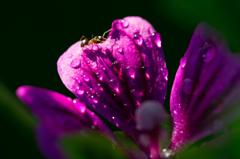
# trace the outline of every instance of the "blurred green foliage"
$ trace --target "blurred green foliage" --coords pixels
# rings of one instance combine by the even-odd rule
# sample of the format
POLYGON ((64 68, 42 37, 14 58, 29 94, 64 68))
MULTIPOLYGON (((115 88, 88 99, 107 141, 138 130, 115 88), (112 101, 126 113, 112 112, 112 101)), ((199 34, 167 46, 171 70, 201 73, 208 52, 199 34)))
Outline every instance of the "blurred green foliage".
POLYGON ((192 146, 189 148, 181 152, 178 156, 179 159, 203 159, 201 158, 210 159, 234 159, 239 157, 240 153, 239 149, 240 137, 240 123, 238 120, 238 123, 230 130, 225 133, 224 133, 217 137, 215 137, 211 140, 204 142, 200 147, 196 147, 192 146))
POLYGON ((240 29, 239 31, 240 25, 239 13, 240 5, 240 1, 236 1, 232 0, 228 1, 210 0, 180 0, 182 1, 176 0, 164 0, 156 2, 159 4, 155 8, 162 11, 157 14, 162 14, 165 18, 171 21, 176 25, 181 27, 185 30, 192 31, 201 21, 205 21, 222 32, 229 38, 230 47, 233 52, 240 51, 240 29))
POLYGON ((107 159, 105 158, 114 159, 125 159, 126 157, 125 155, 119 148, 104 137, 96 134, 91 134, 93 135, 83 136, 71 136, 64 138, 62 142, 67 154, 70 159, 107 159))

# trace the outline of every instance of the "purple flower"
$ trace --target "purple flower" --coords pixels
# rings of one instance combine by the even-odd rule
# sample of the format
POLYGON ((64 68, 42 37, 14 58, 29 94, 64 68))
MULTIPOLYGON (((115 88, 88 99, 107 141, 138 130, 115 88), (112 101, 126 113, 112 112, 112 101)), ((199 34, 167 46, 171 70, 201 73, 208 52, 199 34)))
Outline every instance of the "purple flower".
POLYGON ((114 136, 102 121, 87 108, 90 108, 122 130, 138 145, 146 155, 138 158, 167 158, 177 152, 182 148, 227 126, 238 118, 240 107, 236 107, 240 96, 240 62, 238 56, 230 53, 225 41, 207 24, 201 23, 197 26, 187 51, 182 59, 173 84, 170 100, 170 108, 172 120, 172 137, 170 146, 166 148, 159 145, 159 137, 164 135, 161 125, 168 116, 163 108, 167 87, 168 73, 162 49, 160 34, 145 20, 139 17, 127 17, 122 20, 114 20, 111 30, 106 40, 100 43, 90 43, 81 48, 82 40, 72 45, 58 60, 58 72, 64 84, 78 99, 73 102, 66 97, 57 93, 39 88, 27 86, 20 87, 17 92, 18 96, 26 103, 41 120, 40 128, 38 132, 39 142, 42 148, 47 145, 49 149, 42 149, 50 159, 63 157, 56 145, 59 137, 68 133, 86 129, 91 130, 92 126, 101 131, 113 141, 117 142, 114 136))

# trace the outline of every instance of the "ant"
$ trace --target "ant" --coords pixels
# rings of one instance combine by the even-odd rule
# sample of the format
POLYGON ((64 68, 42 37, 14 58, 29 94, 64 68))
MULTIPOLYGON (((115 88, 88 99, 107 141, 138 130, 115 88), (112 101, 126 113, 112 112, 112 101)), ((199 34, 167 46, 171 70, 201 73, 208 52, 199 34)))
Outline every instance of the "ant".
MULTIPOLYGON (((88 40, 85 36, 82 36, 79 41, 81 41, 82 39, 82 41, 81 45, 82 49, 86 46, 90 44, 92 44, 92 48, 93 50, 93 45, 94 43, 97 44, 97 42, 103 42, 107 40, 108 39, 104 38, 105 34, 111 31, 111 29, 110 29, 102 34, 104 35, 102 36, 95 36, 94 38, 92 34, 92 39, 88 40)), ((115 43, 114 41, 113 43, 115 43)))

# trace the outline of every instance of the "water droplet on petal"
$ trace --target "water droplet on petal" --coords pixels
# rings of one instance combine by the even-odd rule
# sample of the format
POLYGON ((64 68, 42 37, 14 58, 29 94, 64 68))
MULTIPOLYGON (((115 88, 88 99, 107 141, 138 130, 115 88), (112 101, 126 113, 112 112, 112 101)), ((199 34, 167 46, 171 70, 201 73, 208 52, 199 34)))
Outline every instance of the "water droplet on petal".
POLYGON ((181 58, 180 63, 181 67, 184 68, 185 68, 187 61, 187 57, 185 56, 181 58))
POLYGON ((91 96, 92 102, 97 104, 98 103, 98 99, 94 96, 91 96))
POLYGON ((129 26, 129 22, 126 20, 122 20, 121 22, 123 27, 126 28, 129 26))
POLYGON ((193 94, 197 87, 197 80, 189 78, 187 78, 184 80, 183 87, 183 91, 188 94, 193 94))
POLYGON ((96 74, 100 81, 104 80, 103 79, 103 76, 99 73, 96 73, 96 74))
POLYGON ((126 69, 126 70, 127 76, 128 74, 131 78, 135 78, 135 68, 134 68, 130 66, 129 65, 126 69))
POLYGON ((95 51, 95 52, 99 50, 97 49, 99 49, 97 45, 93 45, 93 51, 95 51))
POLYGON ((88 82, 90 80, 88 76, 87 75, 83 75, 83 77, 84 81, 88 82))
POLYGON ((212 61, 216 55, 216 49, 211 42, 208 42, 208 41, 204 43, 201 49, 202 51, 202 55, 203 53, 202 58, 203 56, 203 61, 207 63, 212 61))
POLYGON ((158 48, 161 48, 161 37, 159 33, 155 32, 151 34, 151 38, 154 42, 158 48))
POLYGON ((117 49, 119 53, 122 53, 123 52, 123 48, 122 47, 118 47, 117 49))
POLYGON ((76 90, 76 94, 81 96, 82 95, 84 94, 84 90, 81 88, 80 88, 76 90))
POLYGON ((72 68, 79 68, 81 64, 81 61, 79 59, 76 59, 72 60, 72 61, 70 65, 72 68))
POLYGON ((143 38, 140 34, 136 33, 133 38, 133 40, 138 46, 142 46, 143 42, 143 38))
POLYGON ((161 68, 161 73, 163 77, 167 80, 168 80, 168 72, 166 68, 161 68))
POLYGON ((116 92, 119 93, 119 82, 115 79, 111 79, 110 82, 110 86, 115 89, 116 92))

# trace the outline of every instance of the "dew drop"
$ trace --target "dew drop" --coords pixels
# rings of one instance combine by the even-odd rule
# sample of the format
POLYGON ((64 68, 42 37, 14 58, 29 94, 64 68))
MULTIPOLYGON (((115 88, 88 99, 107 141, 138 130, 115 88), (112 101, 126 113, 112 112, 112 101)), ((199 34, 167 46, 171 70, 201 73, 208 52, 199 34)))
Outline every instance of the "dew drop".
POLYGON ((187 63, 187 57, 185 56, 181 58, 180 63, 181 67, 184 68, 185 68, 185 67, 187 63))
POLYGON ((118 94, 119 92, 119 82, 115 79, 111 79, 110 82, 110 86, 115 89, 118 94))
POLYGON ((88 76, 84 75, 83 76, 83 80, 87 82, 90 80, 88 76))
POLYGON ((76 90, 76 94, 81 96, 82 95, 84 94, 84 90, 81 88, 76 90))
POLYGON ((135 68, 134 68, 130 66, 129 65, 126 69, 126 70, 127 76, 128 74, 131 78, 135 78, 135 68))
POLYGON ((211 42, 208 41, 204 43, 201 49, 202 51, 202 55, 203 53, 202 58, 203 56, 203 61, 207 63, 212 61, 216 55, 216 49, 211 42))
POLYGON ((91 95, 91 99, 93 103, 97 104, 98 103, 98 99, 96 97, 92 96, 91 95))
POLYGON ((99 49, 97 45, 93 45, 93 51, 98 51, 98 49, 99 49))
POLYGON ((166 79, 164 80, 168 80, 168 72, 166 68, 161 68, 161 72, 162 76, 166 79))
POLYGON ((72 98, 68 97, 67 99, 71 102, 73 101, 72 98))
POLYGON ((183 91, 188 94, 193 94, 197 87, 197 80, 191 78, 187 78, 184 80, 183 87, 183 91))
POLYGON ((159 33, 155 32, 151 34, 151 38, 154 42, 158 48, 161 48, 161 37, 159 33))
POLYGON ((96 74, 100 81, 104 80, 103 79, 103 76, 99 73, 96 73, 96 74))
POLYGON ((72 68, 79 68, 81 64, 81 61, 79 59, 76 59, 72 60, 72 61, 70 65, 72 68))
POLYGON ((121 53, 123 52, 123 48, 122 47, 118 47, 117 50, 120 54, 121 53))
POLYGON ((127 28, 129 26, 129 22, 126 20, 122 20, 121 23, 122 23, 122 27, 127 28))
POLYGON ((143 38, 140 34, 136 33, 133 38, 133 40, 138 46, 142 46, 143 42, 143 38))

